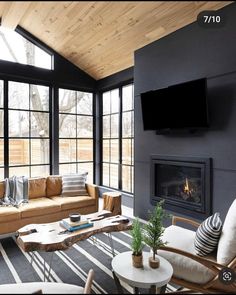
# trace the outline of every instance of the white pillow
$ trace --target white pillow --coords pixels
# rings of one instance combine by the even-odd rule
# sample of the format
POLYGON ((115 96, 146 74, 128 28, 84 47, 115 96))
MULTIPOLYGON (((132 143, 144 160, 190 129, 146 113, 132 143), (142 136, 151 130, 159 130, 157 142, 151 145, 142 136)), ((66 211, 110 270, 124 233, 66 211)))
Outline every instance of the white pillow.
POLYGON ((235 199, 230 207, 226 216, 222 230, 221 236, 218 245, 217 258, 217 262, 221 264, 226 265, 236 256, 236 199, 235 199))
POLYGON ((62 175, 62 196, 87 196, 88 194, 85 183, 87 178, 88 172, 81 174, 74 174, 66 175, 62 175))

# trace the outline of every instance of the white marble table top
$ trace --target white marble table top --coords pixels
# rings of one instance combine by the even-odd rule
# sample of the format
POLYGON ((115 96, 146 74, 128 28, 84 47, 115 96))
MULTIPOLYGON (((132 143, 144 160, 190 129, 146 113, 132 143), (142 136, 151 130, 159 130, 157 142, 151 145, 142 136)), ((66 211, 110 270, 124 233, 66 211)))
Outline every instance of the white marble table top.
POLYGON ((129 252, 124 252, 117 255, 113 258, 112 263, 112 268, 118 278, 127 283, 132 287, 143 288, 149 288, 154 285, 157 287, 161 287, 165 285, 169 282, 171 278, 173 273, 173 269, 170 263, 165 259, 159 256, 158 257, 160 260, 160 267, 156 269, 151 269, 148 263, 148 258, 152 255, 148 252, 143 252, 143 268, 135 268, 132 264, 132 251, 127 251, 129 252))

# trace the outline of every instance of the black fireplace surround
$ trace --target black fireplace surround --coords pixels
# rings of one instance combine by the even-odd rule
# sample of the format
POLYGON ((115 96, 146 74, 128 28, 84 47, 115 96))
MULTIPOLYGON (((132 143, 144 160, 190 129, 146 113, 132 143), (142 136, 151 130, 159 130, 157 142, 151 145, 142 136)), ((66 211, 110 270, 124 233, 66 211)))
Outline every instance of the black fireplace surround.
POLYGON ((165 209, 193 217, 199 219, 203 219, 211 214, 211 158, 185 157, 170 156, 156 155, 151 155, 151 204, 154 205, 163 198, 165 201, 165 209))

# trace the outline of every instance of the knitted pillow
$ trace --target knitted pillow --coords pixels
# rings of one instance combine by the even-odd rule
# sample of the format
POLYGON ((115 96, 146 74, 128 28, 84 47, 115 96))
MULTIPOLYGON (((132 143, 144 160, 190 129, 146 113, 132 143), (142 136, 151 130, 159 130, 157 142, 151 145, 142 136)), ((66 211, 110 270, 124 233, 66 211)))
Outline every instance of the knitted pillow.
POLYGON ((221 234, 222 226, 222 222, 219 216, 219 213, 215 213, 215 214, 209 217, 204 221, 201 223, 196 232, 194 243, 195 250, 197 255, 202 256, 208 255, 210 253, 217 248, 218 242, 221 234))
POLYGON ((85 184, 88 173, 87 171, 86 173, 80 174, 63 175, 62 178, 62 196, 87 196, 88 194, 85 184))

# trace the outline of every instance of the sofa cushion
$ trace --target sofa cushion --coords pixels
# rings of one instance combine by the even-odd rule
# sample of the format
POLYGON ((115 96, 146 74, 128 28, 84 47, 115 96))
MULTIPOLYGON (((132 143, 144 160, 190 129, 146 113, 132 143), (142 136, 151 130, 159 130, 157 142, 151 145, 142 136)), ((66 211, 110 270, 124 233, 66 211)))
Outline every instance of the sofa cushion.
POLYGON ((36 199, 31 199, 28 204, 22 205, 19 209, 19 210, 21 213, 21 217, 24 218, 37 216, 46 215, 52 213, 59 212, 61 209, 60 204, 59 204, 48 198, 34 198, 36 199))
POLYGON ((29 181, 29 199, 33 199, 37 198, 46 197, 46 178, 30 178, 29 181))
POLYGON ((218 245, 217 258, 217 262, 221 264, 226 265, 234 258, 236 257, 236 198, 230 207, 226 216, 223 226, 222 231, 218 245))
POLYGON ((88 196, 76 196, 70 197, 54 196, 56 197, 51 197, 51 199, 61 206, 62 210, 67 210, 75 208, 80 208, 88 206, 92 206, 95 205, 95 199, 88 196))
MULTIPOLYGON (((207 282, 214 277, 214 273, 201 264, 193 260, 182 255, 162 250, 158 250, 158 255, 159 255, 167 259, 171 264, 173 268, 174 272, 174 276, 181 279, 184 279, 191 282, 198 283, 202 284, 207 282)), ((171 225, 170 227, 166 228, 162 239, 164 242, 168 242, 167 246, 183 250, 190 253, 195 255, 194 241, 195 237, 195 232, 178 226, 171 225)), ((209 255, 204 257, 216 261, 214 255, 209 255)))
POLYGON ((5 193, 5 181, 6 180, 0 182, 0 198, 3 198, 5 193))
POLYGON ((62 177, 58 175, 52 175, 47 177, 46 184, 47 188, 46 189, 47 197, 56 196, 60 195, 62 191, 62 177))
POLYGON ((0 209, 0 222, 6 222, 10 221, 19 220, 21 216, 20 213, 20 211, 16 208, 11 206, 7 207, 5 206, 1 206, 0 209))
POLYGON ((88 195, 85 183, 88 174, 87 172, 85 173, 78 174, 64 175, 62 177, 62 195, 65 196, 83 196, 88 195))

